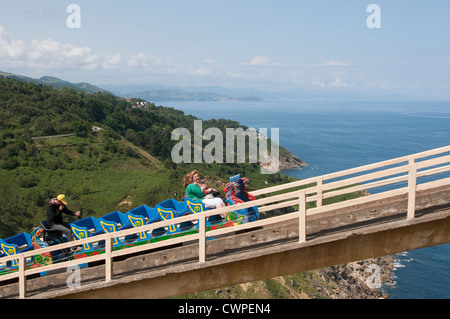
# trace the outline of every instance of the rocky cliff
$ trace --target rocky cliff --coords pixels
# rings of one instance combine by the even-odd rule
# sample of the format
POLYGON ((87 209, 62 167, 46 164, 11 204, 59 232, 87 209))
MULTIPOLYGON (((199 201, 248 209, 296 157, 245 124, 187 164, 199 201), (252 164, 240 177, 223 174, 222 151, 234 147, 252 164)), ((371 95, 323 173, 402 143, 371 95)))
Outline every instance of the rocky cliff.
POLYGON ((258 281, 241 284, 228 287, 189 294, 181 297, 196 299, 198 298, 203 299, 373 299, 388 298, 388 295, 383 293, 381 289, 377 287, 379 283, 390 283, 392 280, 393 258, 389 256, 378 258, 373 258, 366 260, 354 262, 343 265, 333 266, 315 270, 258 281), (379 273, 375 272, 379 269, 379 273))
POLYGON ((291 153, 289 155, 281 154, 280 157, 280 167, 278 167, 282 170, 286 169, 299 168, 306 166, 307 164, 303 161, 291 153))

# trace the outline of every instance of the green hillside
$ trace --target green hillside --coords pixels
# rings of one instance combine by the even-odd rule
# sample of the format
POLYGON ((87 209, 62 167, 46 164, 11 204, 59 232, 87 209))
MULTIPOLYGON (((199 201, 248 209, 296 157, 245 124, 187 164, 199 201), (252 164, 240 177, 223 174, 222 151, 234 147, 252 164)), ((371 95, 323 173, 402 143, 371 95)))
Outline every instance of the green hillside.
POLYGON ((38 79, 34 78, 27 77, 22 75, 13 74, 6 72, 0 71, 0 76, 20 81, 25 82, 44 85, 49 85, 55 88, 60 89, 63 87, 72 88, 88 93, 109 93, 107 91, 95 86, 88 83, 72 83, 55 77, 49 76, 45 76, 38 79))
MULTIPOLYGON (((254 188, 266 187, 265 181, 272 183, 289 181, 289 177, 277 175, 261 175, 258 164, 185 164, 175 165, 170 158, 170 152, 176 142, 171 140, 171 133, 175 128, 184 127, 193 132, 194 117, 175 109, 151 104, 141 109, 131 107, 136 100, 129 101, 107 93, 90 94, 71 88, 56 89, 50 86, 21 81, 11 78, 0 78, 0 116, 2 123, 0 130, 0 238, 6 238, 19 232, 27 232, 45 218, 45 212, 48 200, 60 193, 67 194, 71 210, 83 209, 83 216, 99 217, 115 210, 125 211, 143 204, 152 206, 168 198, 183 199, 182 176, 195 168, 213 181, 219 189, 230 176, 240 173, 250 178, 254 188), (66 135, 50 138, 46 137, 62 134, 66 135), (92 132, 94 126, 101 129, 92 132)), ((203 122, 203 128, 217 127, 223 130, 228 127, 240 127, 237 122, 222 119, 203 122)))

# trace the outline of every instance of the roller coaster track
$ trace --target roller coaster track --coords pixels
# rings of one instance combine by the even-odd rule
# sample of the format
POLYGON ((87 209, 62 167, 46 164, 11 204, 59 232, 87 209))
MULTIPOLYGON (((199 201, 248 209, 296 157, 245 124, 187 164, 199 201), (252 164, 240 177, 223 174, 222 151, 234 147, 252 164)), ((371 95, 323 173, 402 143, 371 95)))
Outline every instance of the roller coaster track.
POLYGON ((444 147, 347 170, 254 191, 255 201, 235 205, 177 218, 176 223, 191 221, 199 224, 198 232, 181 237, 120 250, 113 250, 113 239, 145 232, 174 224, 174 220, 169 220, 40 249, 38 253, 48 253, 56 249, 68 248, 78 245, 105 241, 105 251, 101 254, 27 270, 26 260, 37 253, 32 251, 1 258, 2 262, 18 260, 18 271, 0 277, 0 285, 7 280, 8 285, 0 286, 0 297, 8 298, 160 298, 209 289, 303 271, 450 242, 450 145, 444 147), (206 219, 210 216, 256 206, 261 214, 288 207, 291 212, 243 224, 207 231, 206 219), (68 286, 68 279, 72 274, 65 270, 86 263, 93 266, 79 271, 81 277, 80 284, 74 288, 68 286), (366 195, 333 203, 327 200, 339 195, 353 194, 363 191, 366 195), (53 275, 37 277, 42 272, 58 272, 53 275))

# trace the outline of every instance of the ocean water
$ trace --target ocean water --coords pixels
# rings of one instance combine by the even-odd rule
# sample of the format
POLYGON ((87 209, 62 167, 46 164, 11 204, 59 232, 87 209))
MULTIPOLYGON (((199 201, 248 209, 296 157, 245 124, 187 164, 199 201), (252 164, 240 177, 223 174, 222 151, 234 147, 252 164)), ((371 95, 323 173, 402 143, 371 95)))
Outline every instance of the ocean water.
MULTIPOLYGON (((158 104, 176 108, 205 120, 215 118, 223 118, 237 121, 244 125, 257 129, 264 128, 279 128, 280 143, 309 165, 301 169, 283 170, 283 174, 303 179, 386 160, 435 148, 450 145, 450 102, 395 102, 373 101, 291 101, 273 101, 259 102, 162 102, 158 104)), ((393 299, 450 298, 450 244, 446 244, 402 253, 395 256, 394 284, 382 287, 393 299)))

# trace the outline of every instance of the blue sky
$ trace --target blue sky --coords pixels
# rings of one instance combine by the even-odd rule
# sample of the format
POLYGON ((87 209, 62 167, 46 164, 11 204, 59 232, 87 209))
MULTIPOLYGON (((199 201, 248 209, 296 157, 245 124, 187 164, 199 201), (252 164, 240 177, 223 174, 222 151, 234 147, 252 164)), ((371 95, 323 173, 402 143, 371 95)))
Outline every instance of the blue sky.
POLYGON ((234 88, 256 88, 274 91, 281 90, 304 89, 379 94, 401 94, 415 98, 450 99, 450 1, 446 0, 389 0, 348 0, 344 1, 326 0, 309 1, 291 0, 231 0, 223 1, 188 0, 143 1, 69 0, 17 0, 0 4, 0 70, 35 77, 51 75, 75 82, 83 81, 95 84, 141 84, 154 83, 177 86, 200 85, 216 85, 234 88), (370 4, 377 4, 380 9, 381 28, 369 28, 366 21, 370 14, 366 10, 370 4), (81 28, 68 28, 66 19, 72 14, 65 11, 70 4, 79 5, 81 28))

